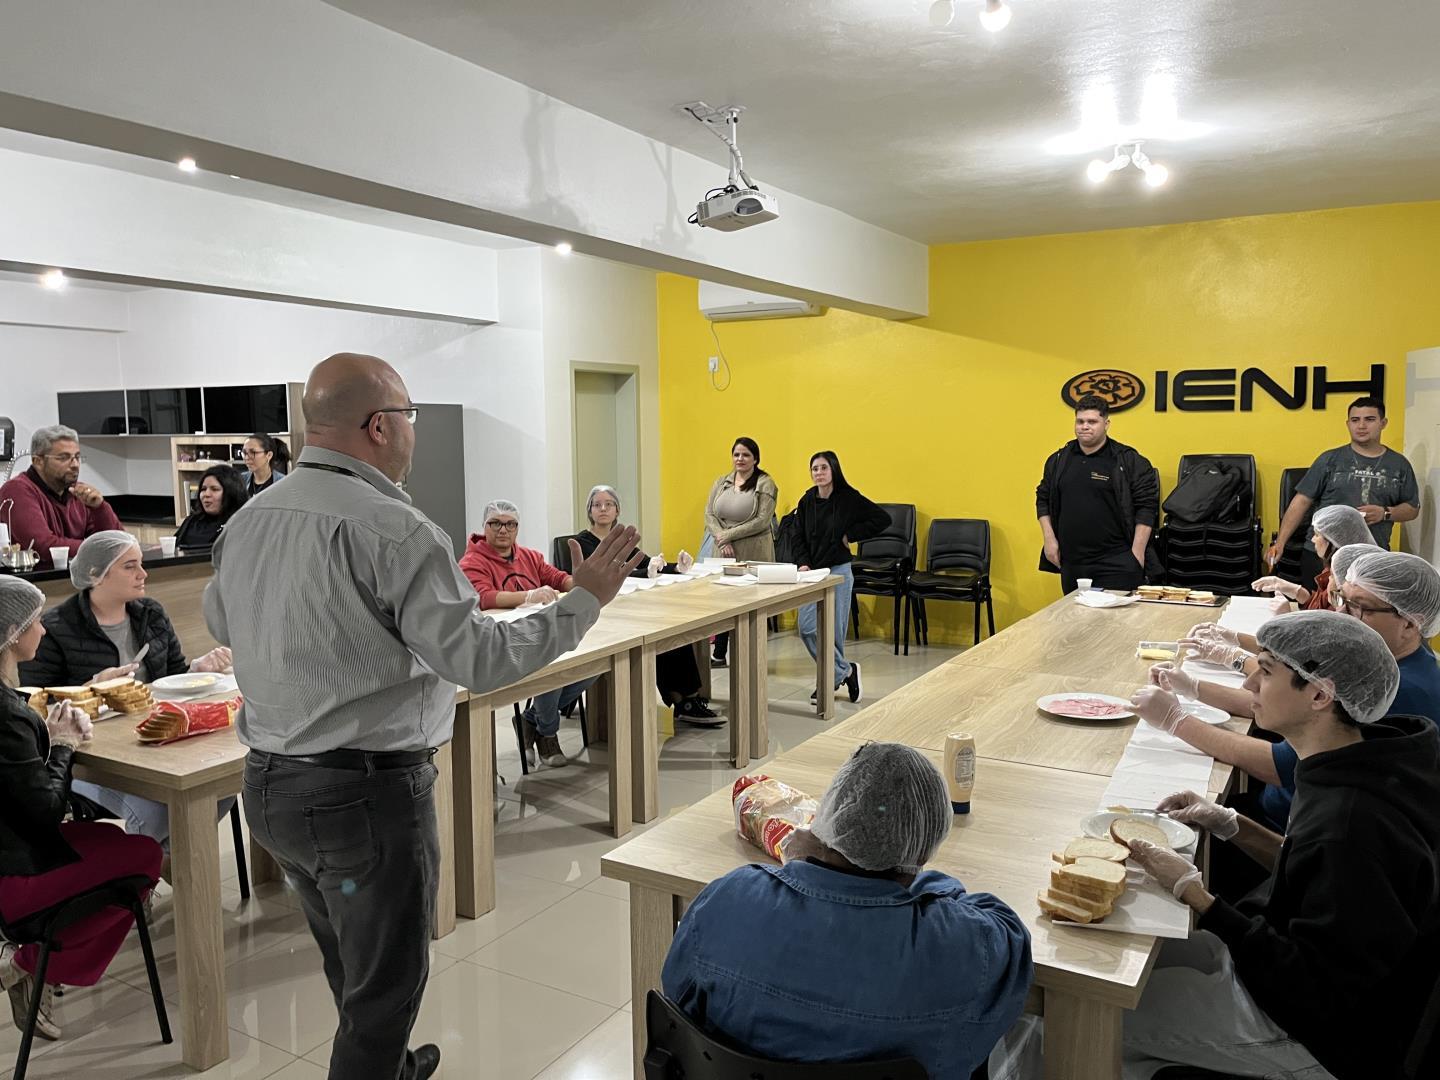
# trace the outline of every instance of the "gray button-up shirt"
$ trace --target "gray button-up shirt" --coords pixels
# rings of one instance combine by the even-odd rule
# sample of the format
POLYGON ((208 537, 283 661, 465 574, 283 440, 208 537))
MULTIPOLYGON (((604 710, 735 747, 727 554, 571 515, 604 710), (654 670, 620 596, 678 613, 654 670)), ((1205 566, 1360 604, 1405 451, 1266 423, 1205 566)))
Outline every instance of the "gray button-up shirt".
POLYGON ((481 692, 513 683, 575 647, 600 613, 596 598, 582 589, 572 590, 559 603, 529 617, 504 624, 481 615, 476 592, 457 567, 448 537, 377 469, 348 455, 306 446, 298 461, 332 468, 300 468, 233 516, 213 550, 215 577, 205 590, 204 611, 211 634, 233 650, 235 674, 245 702, 237 720, 241 742, 254 749, 286 755, 308 755, 341 748, 387 751, 433 747, 451 740, 456 683, 481 692))

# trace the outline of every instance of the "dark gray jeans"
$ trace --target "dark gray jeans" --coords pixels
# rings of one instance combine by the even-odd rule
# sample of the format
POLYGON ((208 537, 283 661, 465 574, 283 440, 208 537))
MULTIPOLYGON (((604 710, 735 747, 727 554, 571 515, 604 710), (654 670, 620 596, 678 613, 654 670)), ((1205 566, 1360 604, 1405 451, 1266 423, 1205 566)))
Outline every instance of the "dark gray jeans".
POLYGON ((276 858, 301 899, 308 922, 323 955, 324 969, 340 1015, 329 1068, 329 1080, 408 1080, 416 1068, 408 1044, 428 975, 428 953, 435 916, 439 854, 433 787, 438 771, 431 762, 395 769, 338 769, 318 766, 253 750, 246 761, 243 796, 246 817, 253 836, 276 858))

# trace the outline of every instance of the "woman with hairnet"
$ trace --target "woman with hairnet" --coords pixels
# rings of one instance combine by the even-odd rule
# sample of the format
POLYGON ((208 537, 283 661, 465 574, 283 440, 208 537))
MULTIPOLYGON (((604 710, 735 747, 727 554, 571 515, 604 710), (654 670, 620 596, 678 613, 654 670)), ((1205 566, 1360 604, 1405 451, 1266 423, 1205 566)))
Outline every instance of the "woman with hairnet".
MULTIPOLYGON (((79 685, 127 676, 146 682, 187 671, 223 673, 231 667, 230 650, 220 647, 188 663, 173 627, 161 604, 145 595, 146 573, 138 540, 124 531, 110 530, 87 536, 70 562, 69 575, 77 593, 42 616, 46 634, 33 658, 20 666, 22 683, 35 686, 79 685)), ((165 804, 77 780, 73 791, 124 820, 130 832, 144 834, 167 846, 170 828, 165 804)), ((221 802, 222 817, 234 802, 233 797, 221 802)))
MULTIPOLYGON (((1418 556, 1354 544, 1338 550, 1332 563, 1342 566, 1344 613, 1359 618, 1379 633, 1398 665, 1400 680, 1394 708, 1395 712, 1422 716, 1440 724, 1440 664, 1425 642, 1440 629, 1440 572, 1418 556)), ((1283 832, 1290 812, 1297 758, 1293 747, 1283 740, 1276 742, 1228 731, 1190 717, 1176 696, 1215 705, 1237 716, 1249 716, 1250 699, 1247 692, 1200 679, 1174 664, 1159 664, 1151 668, 1152 687, 1136 693, 1137 710, 1143 719, 1223 762, 1237 766, 1266 785, 1259 793, 1236 797, 1235 806, 1270 827, 1283 832)))
MULTIPOLYGON (((66 701, 49 707, 45 714, 31 708, 27 698, 16 692, 18 665, 32 658, 46 631, 40 620, 45 596, 27 580, 0 576, 0 755, 0 916, 15 922, 120 876, 144 876, 153 882, 159 874, 162 851, 151 838, 127 835, 110 823, 64 821, 69 808, 72 755, 89 736, 92 723, 87 715, 66 701)), ((133 919, 127 910, 110 908, 59 931, 48 965, 34 1032, 49 1041, 61 1037, 50 1008, 53 985, 94 986, 126 938, 133 919)), ((33 978, 39 951, 34 944, 19 947, 7 942, 0 946, 0 985, 8 992, 15 1024, 22 1030, 36 989, 33 978)))
POLYGON ((1351 545, 1377 545, 1361 511, 1347 505, 1330 505, 1317 510, 1312 520, 1313 538, 1316 553, 1324 566, 1310 588, 1270 575, 1251 583, 1255 591, 1275 594, 1296 602, 1304 609, 1325 610, 1329 608, 1328 592, 1331 576, 1331 558, 1337 549, 1351 545))
POLYGON ((992 895, 968 892, 955 878, 923 868, 949 832, 953 815, 944 779, 921 752, 893 742, 862 745, 840 769, 823 797, 810 831, 792 833, 782 866, 748 864, 711 883, 690 906, 678 927, 661 976, 665 995, 702 1025, 757 1055, 783 1061, 828 1063, 907 1057, 918 1059, 934 1080, 967 1080, 1020 1014, 1033 975, 1029 936, 1017 914, 992 895))
POLYGON ((1188 1064, 1230 1075, 1352 1080, 1397 1076, 1440 970, 1440 742, 1434 722, 1392 709, 1401 676, 1390 648, 1366 619, 1316 611, 1283 616, 1260 627, 1258 669, 1246 681, 1257 723, 1293 745, 1299 760, 1294 808, 1284 837, 1191 791, 1168 796, 1157 808, 1231 845, 1262 867, 1269 880, 1234 904, 1207 892, 1195 867, 1181 855, 1139 841, 1130 845, 1135 858, 1159 884, 1199 914, 1190 940, 1165 943, 1138 1008, 1125 1016, 1126 1077, 1148 1077, 1163 1063, 1188 1064))

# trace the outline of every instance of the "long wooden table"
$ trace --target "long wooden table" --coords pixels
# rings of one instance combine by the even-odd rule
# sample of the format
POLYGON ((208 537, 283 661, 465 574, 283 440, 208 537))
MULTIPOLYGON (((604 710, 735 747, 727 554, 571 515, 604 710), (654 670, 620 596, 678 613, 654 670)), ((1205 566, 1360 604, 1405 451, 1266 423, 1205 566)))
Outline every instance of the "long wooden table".
MULTIPOLYGON (((1021 915, 1031 933, 1037 989, 1028 1006, 1046 1017, 1045 1074, 1048 1080, 1112 1080, 1119 1075, 1123 1012, 1137 1006, 1159 946, 1154 937, 1058 927, 1040 916, 1034 897, 1048 882, 1050 850, 1076 833, 1080 818, 1098 807, 1136 721, 1058 721, 1038 711, 1033 703, 1040 693, 1087 690, 1127 695, 1143 682, 1148 664, 1134 657, 1138 640, 1174 640, 1193 624, 1220 613, 1149 605, 1117 609, 1082 609, 1067 597, 865 709, 849 720, 766 763, 765 772, 818 796, 856 746, 873 739, 907 742, 940 764, 945 734, 959 728, 976 734, 978 761, 972 814, 961 817, 930 866, 960 878, 969 888, 996 893, 1021 915)), ((710 882, 746 862, 759 861, 758 852, 735 836, 729 788, 716 793, 611 851, 602 861, 602 874, 629 883, 631 898, 632 1026, 636 1080, 643 1076, 646 992, 659 986, 660 971, 683 907, 710 882)), ((1217 763, 1211 778, 1212 795, 1229 783, 1231 769, 1217 763)))

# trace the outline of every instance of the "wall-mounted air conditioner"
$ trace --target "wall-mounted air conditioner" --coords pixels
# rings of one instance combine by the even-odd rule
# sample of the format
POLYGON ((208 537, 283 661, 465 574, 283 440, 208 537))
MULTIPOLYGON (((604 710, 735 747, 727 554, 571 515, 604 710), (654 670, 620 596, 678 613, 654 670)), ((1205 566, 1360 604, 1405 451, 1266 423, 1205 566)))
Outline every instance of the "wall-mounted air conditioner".
POLYGON ((702 281, 699 285, 699 305, 702 315, 713 322, 823 315, 823 307, 802 300, 754 292, 720 284, 702 281))

